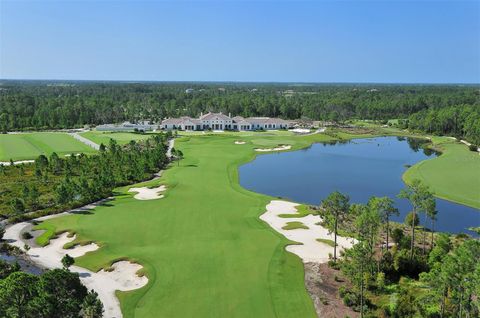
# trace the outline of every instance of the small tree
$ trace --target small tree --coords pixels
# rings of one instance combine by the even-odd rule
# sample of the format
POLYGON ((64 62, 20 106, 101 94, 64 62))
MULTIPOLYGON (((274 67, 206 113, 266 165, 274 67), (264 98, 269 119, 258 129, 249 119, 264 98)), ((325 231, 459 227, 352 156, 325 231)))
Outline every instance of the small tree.
POLYGON ((327 198, 322 201, 321 205, 325 211, 326 215, 325 222, 333 229, 334 237, 334 261, 338 260, 337 259, 337 238, 338 226, 342 224, 347 216, 350 209, 349 198, 347 195, 344 195, 337 191, 331 193, 327 198))
POLYGON ((61 259, 62 264, 65 269, 67 269, 75 263, 75 262, 74 258, 73 258, 67 254, 61 259))
POLYGON ((11 202, 11 206, 14 213, 16 214, 20 214, 25 212, 25 205, 23 200, 19 198, 14 198, 11 202))
POLYGON ((81 306, 81 317, 84 318, 99 318, 103 317, 104 308, 103 305, 100 300, 99 301, 98 294, 93 290, 91 290, 85 297, 81 306))
POLYGON ((183 152, 181 150, 177 150, 176 153, 177 159, 178 161, 177 162, 179 167, 179 163, 182 158, 183 160, 183 152))
POLYGON ((34 185, 33 185, 30 190, 29 195, 30 202, 32 206, 33 209, 36 209, 38 205, 38 200, 40 196, 40 194, 36 186, 34 185))
POLYGON ((419 225, 419 220, 418 215, 413 213, 414 212, 410 212, 406 215, 405 220, 405 224, 411 227, 414 226, 416 226, 415 227, 419 225))
POLYGON ((393 215, 399 215, 398 209, 394 207, 394 201, 387 197, 382 197, 380 198, 376 197, 372 197, 368 203, 369 208, 374 210, 379 214, 381 221, 385 226, 386 238, 386 248, 388 251, 389 245, 389 227, 390 217, 393 215))

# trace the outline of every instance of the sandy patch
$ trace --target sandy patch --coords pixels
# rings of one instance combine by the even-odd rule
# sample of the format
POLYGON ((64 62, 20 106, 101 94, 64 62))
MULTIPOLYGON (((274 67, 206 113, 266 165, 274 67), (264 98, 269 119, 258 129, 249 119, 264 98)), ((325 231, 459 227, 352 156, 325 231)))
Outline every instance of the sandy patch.
POLYGON ((289 130, 295 133, 298 133, 303 134, 310 133, 310 129, 294 128, 296 129, 294 129, 289 130))
POLYGON ((165 185, 161 185, 161 186, 154 188, 143 187, 139 188, 131 188, 127 191, 130 192, 137 192, 137 193, 134 197, 135 199, 142 200, 151 200, 161 198, 165 197, 164 196, 164 195, 160 193, 166 191, 166 187, 165 185))
MULTIPOLYGON (((93 272, 83 268, 74 265, 70 267, 70 271, 78 273, 82 282, 89 290, 94 289, 98 294, 105 308, 104 317, 122 317, 119 302, 115 295, 116 290, 126 291, 140 288, 146 285, 148 280, 145 276, 141 277, 136 274, 142 267, 141 265, 124 261, 113 263, 111 271, 105 271, 93 272)), ((50 269, 62 267, 61 260, 64 255, 68 254, 73 257, 78 257, 90 252, 97 250, 99 246, 93 243, 82 246, 78 245, 70 249, 63 249, 64 244, 74 241, 75 237, 68 237, 68 233, 62 233, 58 238, 50 240, 50 244, 44 247, 33 247, 26 253, 33 262, 39 265, 50 269)), ((30 223, 22 222, 7 228, 4 238, 11 244, 20 248, 23 250, 23 242, 20 237, 22 230, 30 223)))
POLYGON ((272 148, 255 148, 255 151, 260 152, 264 152, 279 151, 291 149, 291 145, 279 145, 278 147, 272 148))
MULTIPOLYGON (((23 160, 19 161, 14 161, 13 164, 15 165, 24 164, 33 163, 36 161, 34 160, 23 160)), ((8 166, 12 164, 11 163, 10 161, 5 161, 7 162, 0 162, 0 165, 8 166)))
POLYGON ((235 141, 235 144, 240 145, 242 145, 246 143, 245 141, 235 141))
MULTIPOLYGON (((298 204, 280 200, 272 200, 267 206, 267 211, 259 217, 269 225, 288 239, 303 244, 299 245, 290 245, 286 247, 286 250, 299 256, 304 263, 309 262, 326 263, 329 259, 329 253, 333 254, 333 247, 321 242, 318 242, 317 239, 328 239, 333 241, 334 237, 333 233, 328 233, 328 229, 316 224, 322 221, 319 215, 309 215, 297 218, 283 218, 278 215, 283 214, 293 214, 297 213, 296 207, 298 204), (309 228, 307 229, 301 229, 287 230, 281 229, 289 222, 296 221, 301 222, 309 228)), ((352 247, 355 243, 355 239, 337 236, 337 245, 338 243, 337 253, 346 248, 352 247)))

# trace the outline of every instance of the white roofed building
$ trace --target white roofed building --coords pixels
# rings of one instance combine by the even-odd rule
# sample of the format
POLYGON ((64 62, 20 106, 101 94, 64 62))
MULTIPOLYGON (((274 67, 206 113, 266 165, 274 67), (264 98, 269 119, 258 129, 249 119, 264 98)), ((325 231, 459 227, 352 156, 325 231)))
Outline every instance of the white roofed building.
POLYGON ((212 113, 210 112, 206 114, 201 114, 198 119, 188 117, 172 118, 163 120, 160 128, 167 130, 177 129, 182 130, 238 130, 243 131, 258 130, 262 129, 267 130, 286 129, 290 126, 289 122, 279 118, 261 117, 254 117, 244 118, 240 116, 231 117, 230 115, 226 115, 222 113, 212 113))

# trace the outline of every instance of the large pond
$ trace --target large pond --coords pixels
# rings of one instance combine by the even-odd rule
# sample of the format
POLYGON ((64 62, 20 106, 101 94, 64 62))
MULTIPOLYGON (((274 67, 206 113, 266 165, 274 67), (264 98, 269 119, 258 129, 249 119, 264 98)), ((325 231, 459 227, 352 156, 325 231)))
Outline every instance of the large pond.
MULTIPOLYGON (((292 152, 276 153, 258 156, 255 160, 244 165, 239 168, 240 184, 249 190, 274 196, 286 198, 298 202, 316 205, 330 193, 337 190, 349 195, 352 203, 366 203, 371 196, 387 196, 395 200, 400 216, 391 219, 402 222, 406 214, 412 210, 408 200, 396 198, 398 194, 405 186, 401 178, 408 166, 422 160, 435 157, 436 153, 422 147, 422 141, 418 139, 395 137, 379 137, 375 138, 353 140, 349 142, 331 144, 317 143, 306 149, 292 152)), ((462 232, 472 234, 467 227, 480 226, 480 211, 476 209, 437 198, 438 219, 435 226, 436 230, 454 233, 462 232)), ((425 222, 422 215, 421 222, 425 222)), ((429 220, 427 226, 431 225, 429 220)))

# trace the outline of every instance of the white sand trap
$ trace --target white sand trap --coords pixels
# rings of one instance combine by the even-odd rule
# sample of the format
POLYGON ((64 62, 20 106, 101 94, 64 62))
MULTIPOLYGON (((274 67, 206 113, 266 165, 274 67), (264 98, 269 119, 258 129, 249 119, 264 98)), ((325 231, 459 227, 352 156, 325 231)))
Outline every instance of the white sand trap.
MULTIPOLYGON (((304 263, 309 262, 326 263, 329 259, 329 253, 333 254, 333 247, 321 242, 318 242, 317 239, 325 239, 334 240, 334 233, 329 234, 327 229, 315 223, 321 222, 320 216, 312 215, 296 218, 283 218, 278 215, 283 214, 293 214, 297 213, 296 207, 298 204, 280 200, 272 200, 267 206, 267 211, 259 217, 264 221, 267 222, 270 226, 283 235, 288 239, 303 244, 301 245, 290 245, 286 247, 286 250, 299 256, 304 263), (301 222, 309 228, 307 229, 301 229, 287 230, 281 229, 289 222, 295 221, 301 222)), ((354 239, 337 236, 337 254, 343 249, 352 247, 356 240, 354 239)))
POLYGON ((279 151, 291 149, 291 145, 279 145, 278 147, 272 148, 255 148, 255 151, 260 152, 264 152, 279 151))
MULTIPOLYGON (((26 164, 33 163, 36 161, 34 160, 22 160, 18 161, 14 161, 13 164, 15 165, 26 164)), ((12 164, 11 163, 10 161, 6 161, 4 162, 0 162, 0 165, 8 166, 12 164)))
POLYGON ((235 144, 240 145, 242 145, 246 143, 245 141, 235 141, 235 144))
POLYGON ((135 199, 142 200, 150 200, 162 198, 164 197, 164 195, 160 193, 166 191, 166 187, 165 185, 161 185, 161 186, 154 188, 143 187, 139 188, 131 188, 127 191, 130 192, 137 192, 137 193, 134 197, 135 199))
MULTIPOLYGON (((106 271, 102 270, 96 273, 74 265, 70 267, 70 271, 78 273, 82 282, 89 290, 92 289, 97 292, 105 308, 104 317, 118 318, 122 317, 119 302, 115 295, 116 290, 126 291, 140 288, 146 285, 148 280, 145 276, 141 277, 136 274, 143 266, 126 261, 120 261, 112 265, 113 271, 106 271)), ((64 244, 74 241, 75 237, 68 237, 68 233, 62 233, 58 238, 50 240, 50 244, 44 247, 32 247, 27 253, 33 262, 39 265, 50 269, 62 267, 61 260, 64 255, 68 254, 73 257, 78 257, 90 252, 97 250, 99 246, 93 243, 82 246, 76 246, 71 249, 63 249, 64 244)), ((19 247, 23 250, 23 243, 20 237, 22 230, 30 223, 22 222, 7 228, 4 238, 12 245, 19 247)))
POLYGON ((303 134, 310 133, 310 129, 294 128, 296 129, 291 129, 290 131, 297 133, 303 134))

